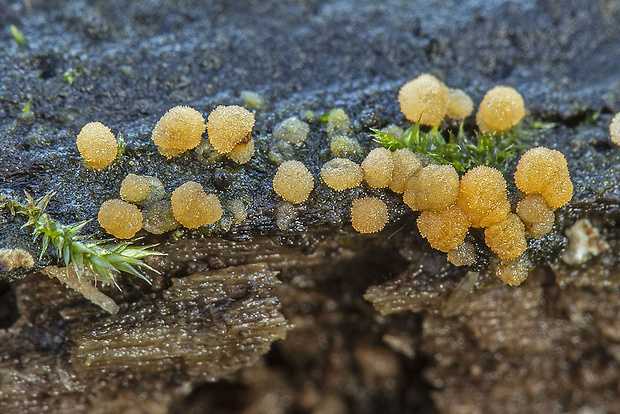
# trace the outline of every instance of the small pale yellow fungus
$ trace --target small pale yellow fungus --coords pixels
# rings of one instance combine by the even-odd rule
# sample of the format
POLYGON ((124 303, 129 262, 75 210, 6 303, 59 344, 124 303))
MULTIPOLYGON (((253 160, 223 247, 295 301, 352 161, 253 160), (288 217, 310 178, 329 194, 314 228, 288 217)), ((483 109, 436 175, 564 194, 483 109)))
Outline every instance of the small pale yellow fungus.
POLYGON ((101 206, 98 215, 98 219, 99 223, 104 230, 110 234, 120 239, 128 239, 134 237, 137 232, 142 228, 143 217, 141 212, 135 205, 119 199, 112 199, 104 202, 101 206))
POLYGON ((470 223, 465 214, 456 205, 444 210, 436 212, 430 211, 423 211, 417 219, 417 223, 418 229, 422 237, 426 238, 432 247, 443 252, 447 252, 456 248, 464 242, 470 223))
POLYGON ((219 152, 223 154, 227 154, 233 150, 235 146, 243 142, 247 142, 251 140, 251 135, 255 122, 254 115, 246 109, 237 105, 225 106, 219 105, 209 114, 207 122, 207 131, 209 140, 214 148, 219 152))
POLYGON ((453 119, 460 120, 465 118, 471 114, 473 110, 473 102, 471 98, 464 91, 460 89, 449 89, 447 101, 447 117, 453 119))
POLYGON ((524 153, 518 163, 514 178, 517 188, 527 195, 534 194, 541 194, 549 207, 553 209, 558 208, 568 203, 572 197, 573 187, 569 174, 567 164, 563 154, 558 151, 543 147, 537 147, 531 149, 524 153))
POLYGON ((502 260, 494 266, 494 274, 510 286, 517 286, 525 281, 529 274, 530 263, 521 256, 516 258, 507 260, 502 260))
POLYGON ((120 194, 122 199, 128 202, 142 206, 161 199, 165 196, 165 189, 162 182, 158 178, 151 176, 143 176, 129 173, 121 183, 120 194))
POLYGON ((387 207, 383 201, 377 198, 370 197, 353 200, 351 211, 351 219, 353 228, 360 233, 373 233, 381 231, 385 226, 389 219, 387 207))
POLYGON ((296 204, 306 201, 314 186, 314 181, 312 175, 303 163, 296 161, 286 161, 280 165, 273 179, 273 187, 275 192, 286 201, 296 204))
POLYGON ((523 221, 530 236, 537 238, 549 233, 553 226, 555 220, 555 216, 552 209, 550 209, 541 195, 534 194, 532 195, 528 195, 517 204, 516 213, 521 219, 523 221))
POLYGON ((368 185, 374 188, 383 188, 388 187, 392 179, 392 174, 394 170, 394 161, 392 157, 391 151, 385 148, 376 148, 369 152, 369 153, 361 165, 364 172, 364 179, 368 185))
POLYGON ((248 214, 245 205, 243 201, 239 199, 234 199, 229 202, 229 208, 231 212, 234 223, 239 223, 243 221, 247 218, 248 214))
POLYGON ((486 93, 480 105, 476 116, 476 120, 479 128, 482 132, 499 132, 507 130, 521 122, 525 115, 525 110, 523 98, 514 88, 503 86, 496 86, 486 93))
POLYGON ((355 157, 362 154, 362 148, 359 142, 356 138, 348 136, 342 135, 338 135, 333 137, 330 141, 330 148, 332 156, 337 157, 355 157))
POLYGON ((425 125, 439 125, 446 115, 448 96, 448 89, 445 84, 440 81, 430 74, 421 74, 420 76, 408 82, 400 89, 398 98, 402 112, 408 120, 425 125))
POLYGON ((154 234, 162 234, 177 228, 182 225, 174 218, 174 216, 172 209, 172 205, 170 200, 159 200, 161 201, 154 202, 145 207, 143 211, 143 229, 154 234))
POLYGON ((152 138, 158 149, 161 154, 169 158, 176 156, 196 147, 200 144, 202 135, 205 130, 205 123, 202 114, 193 108, 186 106, 176 106, 167 111, 159 120, 152 132, 152 138))
POLYGON ((0 251, 0 272, 4 272, 18 268, 30 268, 34 266, 34 259, 31 253, 25 250, 18 248, 2 248, 0 251))
POLYGON ((334 138, 341 135, 348 136, 351 132, 351 123, 350 119, 343 109, 337 108, 330 111, 327 115, 327 134, 330 139, 334 138))
POLYGON ((309 132, 309 126, 306 122, 302 121, 296 117, 290 117, 279 123, 275 128, 273 132, 273 136, 278 139, 286 141, 296 145, 300 145, 304 143, 309 132))
POLYGON ((525 227, 522 221, 516 214, 510 213, 505 219, 498 223, 493 224, 485 229, 485 243, 499 258, 504 260, 517 258, 526 250, 527 246, 525 235, 525 227))
POLYGON ((239 164, 244 164, 248 162, 254 154, 255 148, 253 139, 248 140, 250 141, 240 143, 235 146, 232 151, 226 154, 228 158, 239 164))
POLYGON ((76 143, 81 156, 88 167, 97 170, 102 170, 112 163, 116 158, 118 150, 118 144, 114 135, 108 127, 99 122, 90 122, 83 127, 77 137, 76 143))
POLYGON ((358 164, 348 159, 342 158, 334 158, 323 165, 320 173, 321 177, 327 186, 337 191, 354 188, 360 185, 364 176, 362 169, 358 164))
POLYGON ((487 227, 492 224, 497 223, 505 219, 510 211, 510 204, 507 198, 506 186, 506 182, 501 172, 494 168, 485 166, 479 166, 470 170, 461 178, 458 198, 456 202, 459 207, 465 212, 471 222, 473 227, 482 228, 487 227))
POLYGON ((189 181, 175 189, 171 197, 171 202, 173 214, 175 219, 184 226, 190 229, 195 229, 205 225, 214 223, 221 218, 223 211, 218 197, 214 194, 207 194, 199 183, 189 181))
POLYGON ((407 182, 405 186, 405 191, 403 195, 403 201, 414 211, 420 210, 427 211, 439 211, 444 210, 456 202, 459 192, 459 177, 454 167, 450 165, 437 165, 431 164, 421 169, 413 175, 407 182))
POLYGON ((397 193, 402 193, 405 191, 405 187, 408 180, 412 175, 422 168, 422 162, 418 156, 407 148, 403 148, 392 152, 392 156, 394 163, 394 168, 391 181, 388 188, 397 193))
POLYGON ((614 117, 609 127, 612 142, 616 144, 616 145, 620 145, 620 113, 619 113, 614 116, 614 117))
POLYGON ((447 256, 448 261, 455 266, 469 266, 473 264, 477 258, 477 254, 475 246, 471 243, 467 242, 464 242, 452 250, 448 251, 447 256))

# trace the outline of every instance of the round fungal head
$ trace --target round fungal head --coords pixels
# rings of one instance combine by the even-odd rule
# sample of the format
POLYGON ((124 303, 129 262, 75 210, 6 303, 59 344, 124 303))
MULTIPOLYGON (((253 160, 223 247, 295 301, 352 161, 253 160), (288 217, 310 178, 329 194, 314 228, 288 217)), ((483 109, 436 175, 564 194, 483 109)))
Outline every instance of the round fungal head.
POLYGON ((171 202, 174 218, 182 225, 190 229, 195 229, 205 225, 214 223, 221 218, 223 211, 219 200, 217 196, 213 194, 207 194, 199 183, 189 181, 175 189, 171 197, 171 202))
POLYGON ((361 165, 364 172, 364 179, 368 185, 374 188, 383 188, 388 187, 392 179, 392 174, 394 170, 394 161, 392 157, 391 151, 385 148, 376 148, 369 153, 361 165))
POLYGON ((76 143, 81 156, 88 167, 97 170, 102 170, 112 163, 116 158, 118 150, 118 146, 116 138, 109 128, 100 122, 92 122, 85 125, 80 132, 77 137, 76 143))
POLYGON ((448 89, 443 83, 430 74, 422 74, 404 85, 400 90, 398 98, 402 112, 408 120, 425 125, 439 125, 445 116, 447 111, 448 89))
POLYGON ((348 136, 342 135, 338 135, 331 138, 330 143, 330 148, 332 156, 337 157, 356 157, 362 154, 362 148, 359 142, 356 138, 348 136))
POLYGON ((104 230, 110 234, 120 239, 128 239, 134 237, 137 232, 142 228, 143 217, 141 212, 135 205, 119 199, 112 199, 104 202, 101 206, 98 215, 98 219, 99 223, 104 230))
POLYGON ((122 199, 128 202, 142 206, 161 199, 165 196, 165 189, 162 182, 158 178, 151 176, 144 176, 132 174, 128 174, 121 184, 120 193, 122 199))
POLYGON ((337 191, 354 188, 360 185, 363 179, 363 172, 361 166, 350 160, 343 158, 334 158, 323 165, 320 173, 321 177, 327 186, 337 191))
POLYGON ((525 281, 529 274, 530 263, 521 256, 517 258, 508 260, 502 260, 495 266, 494 273, 504 282, 511 286, 517 286, 525 281))
POLYGON ((459 192, 459 176, 453 166, 449 165, 437 165, 431 164, 421 169, 416 173, 407 181, 405 191, 403 195, 403 201, 414 211, 420 210, 427 211, 439 211, 444 210, 456 202, 459 192))
POLYGON ((286 141, 296 145, 301 145, 306 139, 309 132, 309 125, 296 117, 290 117, 278 124, 273 131, 273 136, 278 139, 286 141))
POLYGON ((353 200, 351 211, 351 219, 353 228, 360 233, 373 233, 381 231, 385 226, 389 219, 387 207, 383 201, 377 198, 370 197, 353 200))
POLYGON ((228 158, 239 164, 244 164, 248 162, 254 154, 255 148, 253 139, 250 139, 249 141, 238 144, 234 147, 232 151, 226 154, 228 158))
POLYGON ((298 161, 286 161, 280 165, 273 179, 273 187, 275 192, 286 201, 296 204, 306 201, 310 193, 314 187, 314 181, 312 175, 305 165, 298 161))
POLYGON ((555 220, 555 216, 552 210, 548 206, 542 196, 537 194, 528 195, 517 204, 516 212, 525 225, 529 235, 535 238, 538 238, 550 232, 553 226, 555 220))
POLYGON ((473 102, 471 98, 464 91, 460 89, 449 89, 447 103, 447 117, 453 119, 460 120, 465 118, 471 114, 473 110, 473 102))
POLYGON ((190 107, 186 106, 176 106, 167 111, 159 120, 152 132, 152 138, 158 149, 161 154, 169 158, 180 155, 188 150, 196 147, 200 144, 202 135, 205 130, 205 124, 204 119, 201 113, 190 107))
POLYGON ((458 196, 456 203, 465 213, 471 222, 473 227, 482 228, 487 227, 492 224, 497 223, 505 219, 510 211, 510 204, 507 197, 506 186, 506 182, 501 172, 494 168, 485 166, 479 166, 470 170, 461 178, 458 196))
POLYGON ((521 122, 525 115, 524 101, 521 95, 512 87, 500 86, 496 86, 487 92, 484 97, 477 112, 476 119, 479 129, 483 132, 501 132, 507 130, 521 122))
POLYGON ((455 266, 471 266, 475 261, 477 257, 476 247, 472 243, 464 242, 458 246, 454 249, 450 250, 447 254, 447 260, 455 266))
POLYGON ((485 244, 502 260, 518 258, 526 250, 527 246, 525 235, 525 227, 522 221, 516 214, 510 213, 506 218, 498 223, 493 224, 485 229, 485 244))
POLYGON ((174 216, 172 209, 172 205, 170 200, 163 200, 149 204, 143 209, 143 229, 154 234, 162 234, 177 228, 182 225, 174 218, 174 216))
POLYGON ((397 193, 403 193, 405 190, 406 184, 411 176, 422 168, 422 162, 418 156, 407 148, 403 148, 392 152, 392 156, 394 163, 394 168, 391 181, 388 188, 397 193))
POLYGON ((620 113, 619 113, 614 116, 614 117, 609 127, 612 142, 616 144, 616 145, 620 145, 620 113))
POLYGON ((470 223, 465 214, 456 205, 444 210, 436 212, 430 211, 423 211, 417 219, 417 226, 422 237, 426 238, 432 247, 443 252, 448 252, 456 248, 464 242, 470 223))
POLYGON ((251 112, 244 108, 236 105, 230 106, 218 106, 209 114, 207 122, 207 131, 209 140, 214 148, 220 153, 225 154, 230 152, 239 144, 243 142, 247 142, 251 140, 251 135, 255 120, 254 116, 251 112))
POLYGON ((519 161, 514 177, 515 183, 519 190, 528 195, 533 194, 541 194, 549 207, 553 209, 558 208, 568 203, 572 197, 573 187, 569 174, 567 164, 563 154, 558 151, 543 147, 536 147, 525 152, 519 161))

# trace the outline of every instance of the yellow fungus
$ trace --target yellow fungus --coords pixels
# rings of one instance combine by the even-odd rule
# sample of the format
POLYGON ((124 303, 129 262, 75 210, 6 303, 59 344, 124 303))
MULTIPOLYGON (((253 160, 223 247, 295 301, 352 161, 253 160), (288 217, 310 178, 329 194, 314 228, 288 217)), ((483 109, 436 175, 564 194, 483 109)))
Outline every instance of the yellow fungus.
POLYGON ((552 209, 550 209, 541 195, 534 194, 532 195, 528 195, 517 204, 516 213, 521 219, 523 221, 530 236, 537 238, 549 233, 553 226, 555 220, 555 216, 552 209))
POLYGON ((470 223, 466 216, 461 209, 456 206, 453 206, 445 210, 436 212, 430 211, 423 211, 417 219, 417 223, 418 229, 422 237, 426 238, 432 247, 443 252, 448 252, 456 248, 464 242, 470 223))
POLYGON ((459 192, 459 176, 453 166, 449 165, 436 165, 432 164, 423 168, 414 174, 407 182, 405 186, 405 191, 403 195, 403 200, 413 211, 422 210, 437 211, 444 210, 456 202, 459 192))
POLYGON ((447 111, 448 89, 443 83, 430 74, 423 74, 410 81, 400 89, 398 98, 402 112, 408 120, 425 125, 439 125, 445 116, 447 111))
POLYGON ((195 229, 205 225, 214 223, 221 218, 223 212, 218 197, 213 194, 207 194, 199 183, 189 181, 175 189, 171 197, 171 202, 173 214, 175 219, 184 226, 190 229, 195 229))
POLYGON ((176 106, 167 111, 159 120, 152 132, 152 138, 158 149, 161 154, 169 158, 180 155, 188 150, 196 147, 200 144, 202 135, 205 130, 205 124, 204 119, 201 113, 190 107, 186 106, 176 106))
POLYGON ((353 200, 351 211, 351 219, 353 228, 360 233, 373 233, 381 231, 389 219, 387 207, 383 201, 377 198, 370 197, 353 200))
POLYGON ((392 156, 394 163, 394 167, 391 181, 388 188, 397 193, 402 193, 405 191, 405 187, 408 180, 412 175, 422 168, 422 162, 418 156, 407 148, 403 148, 392 152, 392 156))
POLYGON ((239 223, 243 221, 248 217, 248 213, 244 204, 242 200, 238 199, 234 199, 229 202, 229 206, 232 216, 234 222, 239 223))
POLYGON ((83 127, 77 137, 76 143, 81 156, 88 167, 97 170, 102 170, 112 163, 116 158, 118 150, 118 146, 116 138, 109 128, 100 122, 90 122, 83 127))
POLYGON ((239 164, 244 164, 248 162, 254 154, 255 148, 253 139, 250 139, 249 141, 238 144, 234 147, 232 151, 226 154, 228 158, 239 164))
POLYGON ((507 130, 521 122, 525 115, 524 101, 521 95, 512 87, 500 86, 496 86, 486 93, 480 105, 476 116, 476 120, 479 128, 482 132, 499 132, 507 130))
POLYGON ((327 186, 337 191, 354 188, 360 185, 364 176, 362 169, 358 164, 348 159, 342 158, 334 158, 323 165, 320 173, 321 177, 327 186))
POLYGON ((101 206, 98 215, 98 219, 99 223, 103 229, 110 234, 120 239, 128 239, 134 237, 137 232, 142 228, 143 217, 141 212, 135 205, 119 199, 112 199, 104 202, 101 206))
POLYGON ((447 111, 446 116, 452 119, 460 120, 465 118, 471 114, 473 110, 473 102, 471 98, 464 91, 460 89, 449 89, 447 101, 447 111))
POLYGON ((612 142, 616 144, 616 145, 620 145, 620 113, 619 113, 614 116, 614 117, 609 127, 612 142))
POLYGON ((280 165, 273 179, 273 187, 275 192, 286 201, 296 204, 306 201, 310 193, 314 187, 314 181, 312 175, 303 163, 296 161, 286 161, 280 165))
POLYGON ((165 190, 162 182, 158 178, 151 176, 142 176, 129 173, 121 183, 120 194, 121 198, 126 201, 134 204, 145 205, 161 199, 165 194, 165 190))
POLYGON ((525 280, 529 274, 530 263, 521 256, 516 258, 507 260, 502 260, 494 266, 494 274, 510 286, 518 286, 525 280))
POLYGON ((506 182, 501 172, 494 168, 485 166, 479 166, 470 170, 461 178, 458 198, 456 202, 459 207, 465 212, 471 222, 473 227, 482 228, 504 220, 510 211, 510 204, 507 198, 506 186, 506 182))
POLYGON ((477 254, 475 246, 471 243, 467 242, 464 242, 452 250, 448 251, 447 256, 448 261, 455 266, 469 266, 473 264, 477 258, 477 254))
POLYGON ((493 224, 485 229, 485 242, 490 249, 501 259, 513 259, 520 256, 526 250, 527 246, 525 235, 525 227, 522 221, 516 214, 510 213, 505 219, 498 223, 493 224))
POLYGON ((251 140, 251 135, 255 122, 254 115, 246 109, 237 105, 227 106, 219 105, 208 115, 207 128, 208 138, 212 145, 219 153, 226 154, 232 151, 235 146, 243 142, 247 142, 251 140))
POLYGON ((563 154, 558 151, 543 147, 537 147, 531 149, 524 153, 519 162, 514 176, 515 184, 522 192, 528 195, 533 194, 541 194, 549 207, 553 209, 558 208, 568 203, 572 197, 573 187, 569 174, 567 164, 563 154))
POLYGON ((391 151, 385 148, 376 148, 369 152, 369 153, 361 165, 364 172, 364 179, 368 185, 374 188, 383 188, 388 187, 391 181, 394 168, 394 161, 392 157, 391 151))

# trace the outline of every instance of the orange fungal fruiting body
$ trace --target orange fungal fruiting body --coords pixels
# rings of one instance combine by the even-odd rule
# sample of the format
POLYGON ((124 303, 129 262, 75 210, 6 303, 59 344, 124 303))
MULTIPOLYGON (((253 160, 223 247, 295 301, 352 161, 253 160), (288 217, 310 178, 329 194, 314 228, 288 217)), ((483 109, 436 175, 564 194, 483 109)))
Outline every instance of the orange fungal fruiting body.
POLYGON ((534 194, 541 194, 548 206, 553 209, 558 208, 568 203, 572 197, 573 187, 569 174, 567 164, 563 154, 558 151, 543 147, 537 147, 531 149, 524 153, 518 163, 514 178, 517 188, 527 195, 534 194))
POLYGON ((506 182, 501 172, 494 168, 485 166, 479 166, 470 170, 461 178, 458 198, 456 203, 465 213, 471 222, 473 227, 482 228, 487 227, 492 224, 497 223, 505 219, 510 211, 510 204, 507 198, 506 186, 506 182))
POLYGON ((248 162, 254 154, 255 148, 253 139, 250 139, 249 141, 238 144, 234 147, 232 151, 226 154, 228 158, 239 164, 244 164, 248 162))
POLYGON ((391 151, 385 148, 376 148, 369 152, 369 153, 361 165, 364 172, 364 179, 368 185, 374 188, 383 188, 388 187, 391 181, 394 168, 394 162, 391 151))
POLYGON ((549 233, 553 226, 555 220, 555 216, 552 210, 548 206, 542 196, 537 194, 528 195, 517 204, 516 212, 526 226, 530 236, 537 238, 549 233))
POLYGON ((400 89, 398 98, 402 112, 409 121, 418 122, 423 125, 439 125, 445 116, 447 110, 448 88, 440 81, 430 74, 421 74, 420 76, 408 82, 400 89))
POLYGON ((323 165, 320 173, 321 177, 327 186, 337 191, 354 188, 360 185, 363 179, 363 172, 361 166, 350 160, 343 158, 334 158, 323 165))
POLYGON ((445 210, 436 212, 430 211, 423 211, 417 219, 417 223, 418 229, 422 237, 426 238, 432 247, 443 252, 447 252, 456 248, 464 242, 470 223, 466 216, 461 209, 456 206, 453 206, 445 210))
POLYGON ((314 186, 314 181, 312 175, 305 165, 298 161, 286 161, 280 165, 273 179, 273 187, 275 192, 286 201, 297 204, 306 201, 314 186))
POLYGON ((494 273, 504 282, 511 286, 517 286, 524 282, 529 274, 530 263, 521 256, 513 259, 506 260, 502 260, 495 266, 494 273))
POLYGON ((392 152, 392 156, 394 163, 394 168, 389 186, 391 190, 397 193, 403 193, 405 190, 406 184, 411 176, 422 168, 422 162, 418 156, 407 148, 403 148, 392 152))
POLYGON ((151 176, 143 176, 129 173, 121 183, 120 194, 122 199, 133 204, 145 205, 165 197, 165 190, 162 182, 158 178, 151 176))
POLYGON ((351 219, 353 228, 360 233, 373 233, 381 231, 389 219, 389 217, 386 204, 380 199, 372 197, 367 197, 354 200, 351 209, 351 219))
POLYGON ((405 191, 403 197, 404 202, 413 210, 422 210, 439 211, 447 208, 456 202, 459 192, 459 176, 453 166, 449 165, 436 165, 432 164, 423 168, 417 172, 407 181, 405 191))
POLYGON ((98 220, 101 226, 110 234, 120 239, 128 239, 133 237, 142 227, 143 216, 139 209, 134 205, 125 201, 118 199, 112 199, 104 202, 101 206, 98 215, 98 220))
POLYGON ((464 91, 460 89, 449 89, 447 103, 447 117, 453 119, 460 120, 465 118, 471 114, 473 110, 473 102, 471 98, 464 91))
POLYGON ((190 229, 195 229, 207 224, 212 224, 221 218, 223 212, 221 205, 217 196, 213 194, 207 194, 199 183, 189 181, 175 189, 171 197, 171 202, 173 214, 175 219, 184 226, 190 229))
POLYGON ((202 114, 189 106, 176 106, 167 111, 160 119, 157 123, 152 132, 152 138, 158 149, 161 154, 169 158, 177 156, 200 145, 201 137, 205 130, 205 123, 202 114))
POLYGON ((525 110, 523 98, 514 88, 503 86, 496 86, 486 93, 479 107, 476 117, 477 124, 482 132, 501 132, 507 130, 521 122, 525 115, 525 110))
POLYGON ((90 122, 83 127, 77 137, 76 143, 81 156, 88 167, 97 170, 102 170, 112 163, 116 158, 118 150, 118 146, 116 138, 109 128, 100 122, 90 122))
POLYGON ((252 140, 251 134, 255 123, 254 115, 246 109, 237 105, 225 106, 219 105, 208 115, 207 128, 208 138, 212 145, 219 153, 226 154, 230 153, 238 144, 252 140))
POLYGON ((526 250, 527 246, 525 235, 525 227, 522 221, 517 215, 510 213, 505 219, 498 223, 493 224, 485 229, 485 242, 490 249, 501 259, 513 259, 520 256, 526 250))

